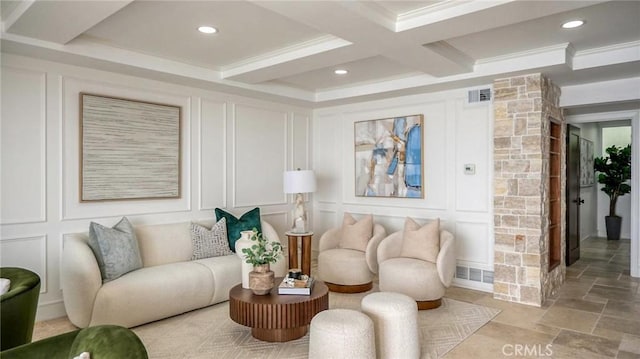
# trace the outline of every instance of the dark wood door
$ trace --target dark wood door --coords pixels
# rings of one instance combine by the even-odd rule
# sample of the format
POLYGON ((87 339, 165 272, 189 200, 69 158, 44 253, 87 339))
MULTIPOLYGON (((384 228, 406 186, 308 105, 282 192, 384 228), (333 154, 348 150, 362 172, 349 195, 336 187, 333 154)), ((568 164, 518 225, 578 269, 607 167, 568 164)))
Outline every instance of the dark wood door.
POLYGON ((580 197, 580 129, 574 126, 568 125, 567 128, 566 175, 566 222, 566 265, 569 266, 580 258, 580 205, 585 202, 580 197))

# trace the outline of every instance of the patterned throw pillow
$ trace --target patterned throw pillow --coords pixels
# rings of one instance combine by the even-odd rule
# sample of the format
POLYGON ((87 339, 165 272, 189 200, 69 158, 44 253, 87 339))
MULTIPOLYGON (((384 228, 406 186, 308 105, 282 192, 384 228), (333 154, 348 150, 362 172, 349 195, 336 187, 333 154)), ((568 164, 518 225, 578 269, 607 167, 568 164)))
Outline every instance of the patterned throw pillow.
POLYGON ((235 243, 241 236, 240 232, 256 228, 258 232, 262 233, 260 214, 260 209, 257 207, 245 213, 239 218, 237 218, 233 215, 219 208, 215 209, 216 220, 221 220, 222 218, 226 218, 227 232, 227 236, 229 244, 229 248, 235 253, 235 243))
POLYGON ((94 222, 90 222, 89 239, 88 243, 92 250, 95 256, 99 266, 103 282, 107 282, 117 278, 131 271, 141 268, 142 264, 138 243, 133 227, 125 216, 114 227, 109 228, 94 222))
POLYGON ((191 237, 193 245, 193 251, 192 260, 221 256, 230 255, 234 253, 230 250, 227 235, 226 218, 221 218, 210 230, 205 227, 191 222, 191 237))

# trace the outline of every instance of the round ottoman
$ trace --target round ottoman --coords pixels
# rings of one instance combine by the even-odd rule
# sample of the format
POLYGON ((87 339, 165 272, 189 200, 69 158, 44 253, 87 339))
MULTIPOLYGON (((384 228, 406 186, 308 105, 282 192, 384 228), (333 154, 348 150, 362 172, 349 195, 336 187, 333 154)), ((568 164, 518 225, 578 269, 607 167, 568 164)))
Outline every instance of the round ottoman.
POLYGON ((323 311, 313 317, 310 325, 309 356, 310 359, 352 358, 375 358, 376 352, 374 338, 374 326, 372 320, 366 315, 358 311, 346 309, 333 309, 323 311))
POLYGON ((373 321, 375 329, 376 341, 376 350, 378 359, 390 358, 420 358, 420 345, 417 318, 418 311, 416 301, 410 297, 403 294, 390 292, 375 292, 364 297, 361 303, 362 311, 370 317, 373 321))

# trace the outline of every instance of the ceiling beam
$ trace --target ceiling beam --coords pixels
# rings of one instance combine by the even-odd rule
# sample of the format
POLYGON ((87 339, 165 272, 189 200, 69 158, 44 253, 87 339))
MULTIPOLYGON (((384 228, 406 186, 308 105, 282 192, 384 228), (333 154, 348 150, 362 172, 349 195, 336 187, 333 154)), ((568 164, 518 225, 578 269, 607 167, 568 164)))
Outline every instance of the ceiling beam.
POLYGON ((37 0, 33 1, 26 1, 18 7, 14 11, 3 24, 4 32, 20 35, 60 44, 65 44, 111 15, 129 4, 133 0, 101 1, 58 1, 37 0))
POLYGON ((372 49, 378 54, 413 69, 435 76, 444 76, 473 71, 472 67, 467 65, 464 61, 447 57, 453 53, 438 52, 399 36, 385 24, 378 21, 372 21, 370 14, 362 15, 362 9, 357 3, 349 2, 315 2, 311 3, 303 2, 266 2, 256 1, 255 4, 289 18, 315 28, 323 32, 336 36, 363 47, 372 49))

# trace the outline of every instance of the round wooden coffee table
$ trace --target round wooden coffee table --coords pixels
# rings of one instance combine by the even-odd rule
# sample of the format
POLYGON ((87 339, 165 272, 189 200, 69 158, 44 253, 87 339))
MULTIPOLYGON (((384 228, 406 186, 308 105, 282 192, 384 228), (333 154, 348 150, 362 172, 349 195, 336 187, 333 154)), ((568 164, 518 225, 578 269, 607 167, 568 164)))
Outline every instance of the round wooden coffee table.
POLYGON ((276 342, 284 342, 299 338, 305 335, 312 318, 318 313, 328 309, 328 288, 322 281, 316 280, 311 295, 279 295, 277 285, 284 279, 280 277, 275 279, 276 285, 268 295, 254 295, 250 289, 243 289, 240 283, 229 291, 229 310, 231 319, 238 323, 252 328, 252 336, 263 341, 276 342))

